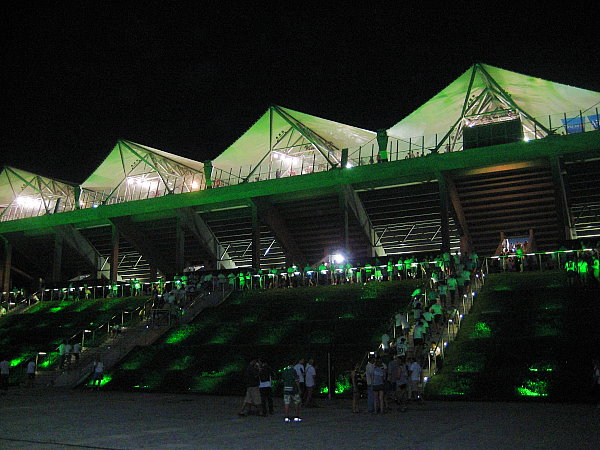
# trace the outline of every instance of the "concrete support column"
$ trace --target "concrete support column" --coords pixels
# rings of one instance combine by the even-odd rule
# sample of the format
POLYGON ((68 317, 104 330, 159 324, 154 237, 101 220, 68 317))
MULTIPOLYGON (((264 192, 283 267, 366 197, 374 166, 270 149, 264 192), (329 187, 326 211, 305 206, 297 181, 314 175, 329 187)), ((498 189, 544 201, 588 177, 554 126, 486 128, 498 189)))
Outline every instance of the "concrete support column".
POLYGON ((4 292, 9 292, 11 287, 11 280, 12 258, 12 247, 9 241, 2 237, 0 240, 0 245, 2 245, 0 256, 0 289, 4 292))
POLYGON ((61 281, 62 273, 62 258, 63 254, 64 234, 62 233, 54 233, 54 251, 53 255, 52 276, 52 281, 57 282, 61 281))
MULTIPOLYGON (((348 203, 344 192, 340 192, 339 197, 340 210, 343 213, 341 214, 340 231, 341 229, 339 246, 344 252, 346 256, 350 254, 349 220, 348 203)), ((372 245, 370 245, 367 254, 374 256, 374 249, 372 245)))
POLYGON ((441 252, 450 252, 450 244, 449 221, 449 203, 448 190, 445 181, 444 176, 438 176, 438 185, 440 201, 441 235, 442 239, 441 252))
POLYGON ((117 282, 118 278, 119 252, 120 248, 119 241, 119 232, 116 225, 112 224, 111 229, 111 244, 110 267, 110 282, 117 282))
POLYGON ((176 266, 176 270, 180 275, 185 267, 184 254, 185 256, 185 233, 183 227, 183 222, 180 217, 176 222, 176 252, 175 256, 176 266))
MULTIPOLYGON (((260 268, 261 259, 260 236, 260 222, 258 214, 258 209, 256 205, 252 203, 252 243, 251 247, 252 251, 252 267, 258 269, 260 268)), ((286 258, 287 261, 287 255, 286 258)))

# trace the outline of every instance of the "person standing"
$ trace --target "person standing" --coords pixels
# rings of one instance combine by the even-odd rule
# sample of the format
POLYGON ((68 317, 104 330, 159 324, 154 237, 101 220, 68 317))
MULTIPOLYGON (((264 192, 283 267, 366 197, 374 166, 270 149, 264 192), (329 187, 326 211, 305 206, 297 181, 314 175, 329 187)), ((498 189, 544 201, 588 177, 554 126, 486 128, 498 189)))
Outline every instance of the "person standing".
POLYGON ((259 381, 259 390, 261 398, 262 416, 266 417, 268 412, 271 416, 274 412, 273 406, 272 391, 272 375, 273 371, 271 367, 264 361, 260 361, 259 374, 258 373, 259 381))
POLYGON ((375 411, 374 397, 373 386, 373 376, 375 356, 369 356, 368 362, 366 366, 365 375, 367 387, 367 409, 369 413, 374 413, 375 411))
POLYGON ((78 342, 76 342, 73 346, 72 353, 74 357, 76 365, 77 363, 78 365, 80 356, 81 350, 81 344, 78 342))
POLYGON ((259 389, 259 364, 256 359, 251 361, 245 372, 246 393, 245 398, 238 416, 247 416, 246 407, 249 413, 252 409, 252 407, 258 407, 262 404, 259 389))
POLYGON ((66 341, 62 341, 58 348, 60 360, 59 367, 61 370, 65 367, 64 366, 66 359, 66 341))
POLYGON ((302 399, 305 400, 306 391, 305 380, 305 366, 304 368, 305 361, 302 357, 293 367, 296 372, 298 376, 299 382, 299 393, 302 399))
POLYGON ((284 422, 299 422, 303 420, 300 417, 300 407, 301 401, 299 380, 297 371, 290 364, 282 371, 283 387, 284 413, 284 422), (289 413, 289 406, 292 401, 294 401, 295 407, 295 416, 292 420, 289 413))
POLYGON ((28 387, 33 387, 33 385, 36 373, 36 365, 34 360, 29 360, 27 364, 26 372, 27 376, 26 385, 28 387))
POLYGON ((308 362, 305 373, 306 395, 306 407, 315 407, 313 400, 313 395, 316 384, 316 370, 314 365, 314 361, 311 357, 308 362))
POLYGON ((104 366, 102 361, 94 361, 93 370, 92 388, 95 387, 99 388, 103 379, 104 366))
POLYGON ((422 399, 420 390, 420 386, 422 379, 422 368, 418 362, 415 358, 411 358, 411 363, 409 367, 410 377, 410 388, 411 395, 414 400, 418 399, 422 399))

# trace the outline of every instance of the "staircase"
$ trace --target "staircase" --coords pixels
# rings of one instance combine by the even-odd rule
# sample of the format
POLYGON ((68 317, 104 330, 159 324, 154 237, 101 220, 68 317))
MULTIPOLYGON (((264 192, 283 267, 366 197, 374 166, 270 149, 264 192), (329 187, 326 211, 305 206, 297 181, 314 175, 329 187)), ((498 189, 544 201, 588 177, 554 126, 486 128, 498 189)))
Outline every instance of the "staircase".
POLYGON ((169 330, 174 327, 191 322, 200 312, 209 307, 216 307, 226 299, 232 291, 228 290, 214 292, 204 293, 198 296, 187 305, 177 311, 181 313, 170 323, 154 323, 150 321, 144 321, 136 326, 127 328, 117 335, 108 339, 102 346, 86 349, 82 353, 78 363, 71 362, 72 367, 68 369, 55 371, 39 372, 36 378, 36 384, 40 385, 60 387, 76 387, 85 381, 93 371, 95 361, 102 361, 106 372, 117 364, 130 352, 137 347, 149 346, 169 330))

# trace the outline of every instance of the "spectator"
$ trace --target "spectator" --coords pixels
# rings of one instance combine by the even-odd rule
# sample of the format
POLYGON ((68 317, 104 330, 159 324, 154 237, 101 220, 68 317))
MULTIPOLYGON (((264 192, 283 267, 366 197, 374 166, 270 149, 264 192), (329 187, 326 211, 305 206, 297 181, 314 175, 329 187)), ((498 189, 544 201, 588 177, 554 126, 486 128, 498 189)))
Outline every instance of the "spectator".
POLYGON ((261 403, 262 409, 261 414, 264 418, 268 414, 272 415, 274 411, 273 409, 272 388, 272 378, 273 370, 265 361, 260 361, 258 376, 259 380, 259 390, 261 398, 261 403))
POLYGON ((81 344, 78 342, 73 345, 73 349, 72 351, 75 361, 76 364, 80 363, 79 362, 81 350, 81 344))
POLYGON ((354 367, 350 374, 352 385, 353 392, 352 413, 360 413, 359 406, 360 394, 359 379, 360 375, 359 372, 360 364, 356 363, 354 367))
POLYGON ((373 373, 373 382, 374 404, 375 413, 384 413, 384 406, 385 386, 384 386, 386 374, 385 368, 380 358, 377 358, 374 366, 373 373))
POLYGON ((259 364, 256 359, 251 361, 246 370, 245 374, 246 394, 240 411, 237 415, 242 416, 247 416, 247 414, 252 411, 252 408, 257 408, 262 405, 259 388, 259 380, 258 376, 259 370, 259 364))
POLYGON ((104 365, 102 361, 98 360, 99 361, 94 361, 93 366, 93 372, 92 387, 97 387, 98 390, 100 386, 103 379, 104 365))
POLYGON ((412 399, 416 400, 421 399, 422 401, 422 396, 420 391, 420 387, 422 379, 422 369, 419 363, 416 358, 411 358, 411 363, 409 367, 410 379, 410 388, 412 399))
POLYGON ((368 413, 375 413, 374 404, 373 379, 373 376, 375 357, 371 355, 368 360, 366 367, 365 375, 367 387, 367 393, 368 413))
POLYGON ((295 370, 298 376, 299 384, 299 393, 302 399, 305 400, 306 393, 305 376, 305 370, 304 365, 305 361, 302 357, 294 366, 294 370, 295 370))
POLYGON ((36 365, 34 360, 29 360, 27 364, 26 372, 27 376, 26 385, 28 387, 33 387, 33 385, 36 373, 36 365))
POLYGON ((314 361, 311 357, 308 362, 305 372, 306 394, 306 407, 315 407, 313 400, 313 395, 316 384, 316 370, 314 365, 314 361))
POLYGON ((284 369, 282 374, 283 382, 284 415, 284 422, 299 422, 303 420, 300 417, 300 407, 301 401, 299 380, 297 371, 290 365, 284 369), (294 401, 295 407, 295 416, 292 420, 289 413, 289 406, 292 401, 294 401))

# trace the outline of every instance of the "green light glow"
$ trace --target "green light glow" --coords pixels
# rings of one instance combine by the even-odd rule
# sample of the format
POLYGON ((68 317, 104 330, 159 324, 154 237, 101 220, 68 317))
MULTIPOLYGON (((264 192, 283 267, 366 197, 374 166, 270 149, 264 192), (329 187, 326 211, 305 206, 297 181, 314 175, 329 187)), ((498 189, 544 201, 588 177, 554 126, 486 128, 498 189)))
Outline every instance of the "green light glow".
POLYGON ((197 329, 192 326, 184 325, 172 331, 169 335, 165 340, 165 343, 170 344, 176 344, 181 342, 186 339, 193 334, 197 329))
POLYGON ((217 387, 222 381, 220 377, 211 377, 199 376, 195 377, 190 388, 192 390, 207 393, 211 393, 215 391, 217 387))
POLYGON ((539 363, 533 365, 529 367, 529 371, 534 372, 550 372, 554 371, 555 367, 555 365, 551 363, 539 363))
MULTIPOLYGON (((109 383, 112 379, 112 375, 106 374, 105 374, 100 382, 99 386, 103 386, 109 383)), ((98 386, 98 384, 94 384, 94 382, 93 377, 87 384, 87 386, 93 387, 94 386, 98 386)))
POLYGON ((191 367, 195 359, 193 356, 188 355, 178 359, 174 361, 168 369, 169 370, 185 370, 191 367))
POLYGON ((106 311, 112 309, 116 307, 121 303, 122 303, 124 299, 122 298, 105 298, 107 299, 102 299, 102 306, 98 309, 101 311, 106 311))
POLYGON ((356 318, 356 315, 351 313, 347 313, 338 317, 340 319, 352 319, 356 318))
MULTIPOLYGON (((352 390, 351 382, 349 377, 344 375, 340 375, 337 379, 335 383, 335 388, 334 390, 335 394, 342 394, 348 392, 352 390)), ((320 390, 320 394, 325 394, 329 393, 328 387, 326 386, 320 390)))
POLYGON ((136 370, 146 364, 150 362, 152 358, 152 354, 148 353, 144 353, 139 351, 132 354, 134 355, 124 363, 121 367, 121 369, 126 370, 136 370))
POLYGON ((59 359, 60 355, 57 353, 51 353, 47 355, 46 354, 46 359, 41 363, 39 365, 40 368, 47 368, 57 363, 59 359))
POLYGON ((29 358, 25 355, 22 355, 10 361, 10 367, 15 367, 22 363, 23 362, 29 358))
POLYGON ((520 387, 515 388, 519 396, 535 397, 544 397, 548 396, 548 384, 546 381, 538 380, 528 380, 520 387))
POLYGON ((470 373, 474 373, 478 372, 482 370, 484 366, 483 361, 470 361, 463 364, 461 364, 455 367, 453 371, 455 372, 470 373))
POLYGON ((447 396, 461 396, 465 395, 471 391, 472 387, 472 380, 465 378, 458 378, 460 379, 449 380, 445 383, 444 387, 440 390, 440 395, 447 396))
POLYGON ((267 344, 274 345, 280 343, 289 331, 290 325, 285 323, 280 325, 274 326, 267 330, 265 334, 259 339, 258 344, 267 344))
POLYGON ((208 343, 213 344, 223 344, 227 343, 233 339, 239 332, 239 330, 236 326, 232 325, 222 325, 217 331, 209 341, 208 343))
POLYGON ((242 319, 242 323, 253 323, 257 322, 258 318, 258 316, 256 315, 248 315, 250 316, 246 316, 242 319))
POLYGON ((371 283, 364 285, 362 290, 361 299, 372 299, 377 297, 377 292, 376 283, 371 283))
POLYGON ((491 337, 491 329, 487 323, 483 322, 477 322, 474 327, 474 330, 471 336, 471 337, 476 338, 486 338, 491 337))
POLYGON ((315 302, 324 302, 325 300, 326 299, 317 297, 316 299, 315 297, 315 302))
POLYGON ((498 285, 490 288, 491 290, 496 291, 509 291, 513 289, 510 286, 506 285, 498 285))

